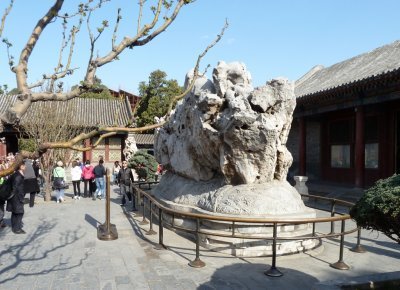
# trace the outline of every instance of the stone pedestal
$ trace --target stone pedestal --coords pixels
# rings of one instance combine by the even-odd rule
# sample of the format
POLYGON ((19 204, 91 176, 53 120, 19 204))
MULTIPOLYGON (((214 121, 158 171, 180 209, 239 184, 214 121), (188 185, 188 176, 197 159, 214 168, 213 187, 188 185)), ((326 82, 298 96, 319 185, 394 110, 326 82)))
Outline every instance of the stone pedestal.
MULTIPOLYGON (((271 238, 273 235, 273 224, 269 223, 265 224, 243 223, 235 222, 234 231, 236 235, 245 235, 249 237, 245 238, 239 238, 223 237, 232 234, 233 228, 232 222, 217 221, 211 220, 201 220, 201 230, 209 234, 200 234, 200 245, 208 249, 240 257, 251 257, 268 256, 272 255, 272 240, 262 239, 262 237, 271 238)), ((312 224, 282 224, 277 227, 278 242, 277 243, 277 255, 293 254, 314 248, 319 245, 319 241, 315 239, 297 240, 279 240, 279 237, 292 238, 308 235, 312 233, 312 224)), ((183 205, 170 201, 161 199, 160 202, 172 209, 185 212, 204 214, 220 217, 257 218, 262 218, 274 220, 297 220, 315 218, 316 214, 314 210, 305 207, 295 213, 285 214, 242 215, 225 214, 208 211, 192 205, 183 205)), ((191 218, 172 216, 165 214, 163 217, 166 222, 182 229, 192 231, 196 231, 196 220, 191 218)))
MULTIPOLYGON (((271 238, 273 233, 273 228, 272 224, 263 224, 235 223, 235 234, 248 235, 250 238, 239 238, 223 237, 219 235, 228 235, 232 234, 232 222, 210 221, 201 221, 201 230, 206 231, 210 234, 200 234, 200 246, 214 251, 221 252, 239 257, 249 257, 272 256, 272 240, 262 239, 255 239, 258 237, 266 237, 271 238)), ((279 237, 299 237, 312 233, 312 224, 301 224, 299 225, 279 225, 277 228, 278 241, 277 242, 277 255, 283 255, 299 253, 317 247, 320 243, 318 239, 279 240, 279 237)), ((192 219, 173 217, 165 213, 164 219, 168 224, 172 223, 178 227, 193 231, 196 229, 196 221, 192 219)), ((311 210, 302 214, 297 214, 296 217, 284 216, 276 216, 264 217, 278 220, 284 218, 288 219, 315 218, 315 212, 311 210)), ((180 209, 191 212, 204 213, 204 211, 186 207, 180 209)))
MULTIPOLYGON (((301 194, 309 194, 307 185, 306 184, 307 180, 308 182, 308 177, 306 176, 294 176, 294 179, 296 183, 294 187, 295 187, 297 191, 301 194)), ((303 200, 307 200, 309 198, 303 198, 303 200)))

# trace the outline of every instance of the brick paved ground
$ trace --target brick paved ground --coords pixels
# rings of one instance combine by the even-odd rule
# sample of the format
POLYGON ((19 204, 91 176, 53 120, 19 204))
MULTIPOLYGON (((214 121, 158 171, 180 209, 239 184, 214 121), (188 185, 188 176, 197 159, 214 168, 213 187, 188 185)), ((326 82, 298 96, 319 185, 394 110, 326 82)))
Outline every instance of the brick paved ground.
MULTIPOLYGON (((194 244, 173 232, 166 230, 164 240, 169 249, 160 251, 153 249, 159 237, 144 235, 148 227, 139 225, 140 219, 126 213, 119 205, 119 198, 116 188, 113 188, 111 208, 111 222, 117 225, 119 239, 112 241, 102 241, 97 239, 97 225, 105 220, 105 201, 86 199, 76 201, 70 198, 61 204, 39 201, 33 209, 25 205, 24 227, 27 235, 14 235, 9 228, 0 231, 0 289, 197 289, 312 289, 320 281, 343 279, 364 275, 397 271, 400 269, 400 257, 399 246, 378 233, 364 233, 364 244, 369 252, 365 254, 357 254, 345 249, 344 259, 352 268, 348 271, 341 271, 331 268, 328 264, 338 260, 337 240, 326 240, 321 247, 309 252, 292 256, 278 257, 277 265, 285 276, 278 278, 267 277, 262 273, 270 267, 271 258, 242 259, 201 249, 201 259, 208 265, 200 269, 191 268, 186 264, 194 258, 194 244)), ((346 245, 350 247, 355 241, 355 236, 346 238, 346 245)), ((6 213, 6 221, 9 225, 10 214, 6 213)))

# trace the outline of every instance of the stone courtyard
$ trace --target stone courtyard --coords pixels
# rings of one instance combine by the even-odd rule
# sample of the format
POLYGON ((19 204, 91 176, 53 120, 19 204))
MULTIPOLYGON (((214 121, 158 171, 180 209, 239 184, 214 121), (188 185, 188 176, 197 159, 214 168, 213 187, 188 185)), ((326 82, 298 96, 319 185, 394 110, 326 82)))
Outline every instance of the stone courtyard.
MULTIPOLYGON (((380 233, 363 231, 362 243, 368 252, 363 254, 354 253, 349 250, 356 242, 356 235, 345 236, 344 260, 351 268, 347 271, 335 270, 328 265, 337 261, 339 252, 338 239, 323 240, 322 246, 301 254, 277 257, 277 267, 285 274, 279 278, 267 277, 264 273, 271 265, 271 257, 251 258, 239 258, 201 248, 200 258, 206 263, 206 267, 197 269, 187 266, 195 257, 195 243, 169 230, 164 230, 164 242, 168 249, 159 251, 154 248, 158 241, 158 235, 150 236, 145 235, 149 225, 142 226, 138 224, 142 220, 119 206, 120 200, 117 187, 113 187, 111 197, 111 222, 117 226, 119 238, 113 241, 98 241, 96 226, 105 221, 105 201, 93 201, 89 199, 73 200, 69 192, 65 203, 59 204, 52 202, 45 203, 38 198, 37 204, 31 209, 25 204, 24 228, 27 235, 14 235, 9 227, 0 231, 0 289, 219 289, 335 289, 332 285, 342 282, 358 281, 367 279, 374 275, 381 275, 400 277, 400 247, 380 233)), ((6 223, 10 223, 10 214, 6 212, 6 223)), ((154 228, 158 232, 156 224, 154 228)))

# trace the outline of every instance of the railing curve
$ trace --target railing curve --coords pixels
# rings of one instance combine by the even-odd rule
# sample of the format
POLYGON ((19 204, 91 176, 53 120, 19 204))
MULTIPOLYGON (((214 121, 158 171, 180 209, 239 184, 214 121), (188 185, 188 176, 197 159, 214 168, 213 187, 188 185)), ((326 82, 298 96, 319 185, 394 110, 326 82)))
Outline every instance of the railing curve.
POLYGON ((157 215, 159 226, 159 241, 156 249, 167 249, 164 244, 163 229, 165 227, 194 234, 196 241, 196 258, 188 264, 193 267, 203 267, 206 265, 200 258, 200 235, 218 236, 228 238, 240 238, 272 241, 272 261, 270 269, 265 272, 267 276, 278 277, 283 275, 276 266, 277 246, 277 240, 304 240, 340 237, 339 258, 337 262, 329 264, 332 268, 343 270, 348 270, 349 266, 343 261, 344 236, 357 231, 357 243, 352 251, 359 253, 366 252, 361 245, 361 230, 357 227, 346 230, 346 221, 351 219, 349 214, 337 211, 338 206, 349 208, 355 205, 350 202, 338 199, 330 198, 314 195, 302 195, 302 197, 311 198, 318 200, 326 201, 330 203, 329 209, 319 208, 318 209, 326 212, 330 212, 331 216, 327 217, 296 219, 247 218, 232 216, 216 216, 199 213, 193 213, 175 210, 165 206, 150 193, 141 189, 142 186, 146 186, 149 190, 153 184, 157 184, 159 182, 141 182, 133 184, 133 187, 137 204, 141 205, 143 219, 141 225, 149 224, 150 226, 147 236, 157 234, 153 228, 153 217, 157 215), (302 224, 312 224, 313 228, 312 233, 308 235, 289 237, 278 236, 277 225, 300 225, 302 224), (258 235, 252 236, 235 232, 238 223, 243 224, 260 224, 271 227, 273 232, 272 236, 258 235), (201 229, 201 223, 203 220, 228 222, 232 223, 232 230, 230 234, 216 233, 201 229), (176 225, 175 221, 176 217, 191 219, 195 221, 196 229, 190 229, 176 225), (322 223, 331 223, 331 232, 326 234, 316 232, 316 225, 322 223), (341 222, 341 228, 340 232, 335 232, 334 226, 336 222, 341 222), (168 224, 163 216, 170 215, 172 220, 168 224), (149 215, 149 222, 146 221, 146 215, 149 215))

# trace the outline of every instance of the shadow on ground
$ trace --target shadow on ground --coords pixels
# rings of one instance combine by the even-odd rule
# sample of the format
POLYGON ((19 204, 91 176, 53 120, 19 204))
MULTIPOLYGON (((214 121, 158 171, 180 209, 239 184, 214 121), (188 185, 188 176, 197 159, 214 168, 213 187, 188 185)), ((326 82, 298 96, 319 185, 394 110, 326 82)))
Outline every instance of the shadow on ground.
POLYGON ((84 233, 79 234, 80 228, 73 231, 67 231, 60 233, 59 242, 57 245, 51 245, 43 242, 48 234, 52 233, 57 226, 57 222, 53 221, 48 221, 43 218, 40 224, 32 233, 25 236, 25 239, 18 243, 17 244, 9 245, 4 249, 0 251, 0 260, 1 264, 0 275, 0 284, 2 284, 22 276, 32 276, 49 273, 55 271, 70 269, 81 266, 83 261, 87 258, 87 253, 77 264, 70 263, 68 259, 53 259, 55 263, 49 263, 49 257, 55 254, 56 256, 59 249, 75 243, 85 235, 84 233), (35 263, 35 268, 27 268, 26 263, 30 264, 35 263))
POLYGON ((210 280, 200 285, 197 289, 200 290, 216 289, 220 290, 243 289, 311 289, 314 284, 318 282, 316 278, 303 272, 287 268, 278 268, 284 275, 280 277, 270 277, 265 275, 264 272, 269 269, 269 265, 254 263, 241 263, 239 264, 229 265, 218 269, 214 272, 210 280))

